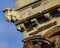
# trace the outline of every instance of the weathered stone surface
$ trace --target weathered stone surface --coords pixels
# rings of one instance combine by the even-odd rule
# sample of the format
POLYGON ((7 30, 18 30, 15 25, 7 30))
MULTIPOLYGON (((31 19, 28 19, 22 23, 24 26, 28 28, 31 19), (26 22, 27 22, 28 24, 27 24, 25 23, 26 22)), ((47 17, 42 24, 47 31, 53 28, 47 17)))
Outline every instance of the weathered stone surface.
POLYGON ((60 0, 15 0, 15 8, 13 9, 8 8, 4 10, 6 18, 7 21, 12 22, 16 25, 18 31, 22 32, 24 35, 24 41, 23 39, 24 44, 24 48, 36 48, 34 47, 39 48, 60 48, 60 0))

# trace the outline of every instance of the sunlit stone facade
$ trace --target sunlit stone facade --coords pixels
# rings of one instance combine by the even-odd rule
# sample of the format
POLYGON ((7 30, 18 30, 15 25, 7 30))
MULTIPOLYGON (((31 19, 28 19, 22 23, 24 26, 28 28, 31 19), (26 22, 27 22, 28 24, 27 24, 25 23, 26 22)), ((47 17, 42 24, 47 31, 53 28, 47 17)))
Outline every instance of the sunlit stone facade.
POLYGON ((24 47, 22 48, 60 48, 60 40, 59 42, 60 38, 60 0, 15 0, 15 8, 12 9, 8 8, 3 10, 5 11, 3 11, 5 14, 6 20, 15 24, 18 31, 22 32, 24 36, 24 41, 23 39, 24 45, 24 47))

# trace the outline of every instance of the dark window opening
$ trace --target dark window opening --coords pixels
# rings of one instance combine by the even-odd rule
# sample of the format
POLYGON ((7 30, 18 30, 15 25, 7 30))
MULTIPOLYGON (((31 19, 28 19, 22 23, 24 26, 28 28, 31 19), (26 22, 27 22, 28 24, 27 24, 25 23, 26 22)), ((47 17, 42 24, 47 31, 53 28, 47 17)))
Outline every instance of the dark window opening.
POLYGON ((49 14, 53 17, 52 18, 56 17, 54 18, 60 17, 60 11, 56 10, 52 12, 49 14))
POLYGON ((37 41, 33 41, 33 45, 35 45, 39 43, 37 41))
POLYGON ((32 30, 33 30, 32 22, 30 21, 29 21, 25 23, 24 24, 28 32, 32 30))
POLYGON ((48 44, 43 42, 41 45, 41 48, 52 48, 52 46, 48 44))
POLYGON ((37 25, 35 21, 32 22, 30 21, 26 22, 24 24, 28 32, 34 29, 32 28, 37 26, 37 25))
POLYGON ((27 21, 29 22, 25 22, 24 24, 26 28, 33 27, 31 25, 31 21, 27 21))
POLYGON ((33 27, 37 27, 36 21, 33 21, 32 24, 33 27))
POLYGON ((44 16, 40 16, 42 17, 38 17, 37 20, 39 23, 44 23, 49 20, 49 19, 44 16))

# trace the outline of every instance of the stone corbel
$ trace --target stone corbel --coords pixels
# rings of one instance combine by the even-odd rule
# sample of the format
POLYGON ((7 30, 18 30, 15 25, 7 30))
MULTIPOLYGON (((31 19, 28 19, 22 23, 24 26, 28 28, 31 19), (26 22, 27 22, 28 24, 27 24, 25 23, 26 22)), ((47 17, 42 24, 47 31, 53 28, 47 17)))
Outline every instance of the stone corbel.
POLYGON ((52 15, 51 17, 50 13, 48 13, 44 14, 45 17, 51 20, 52 19, 52 15))
POLYGON ((14 9, 8 8, 6 8, 6 10, 5 8, 3 12, 5 13, 6 20, 10 22, 14 22, 18 20, 19 13, 17 13, 19 12, 14 9))

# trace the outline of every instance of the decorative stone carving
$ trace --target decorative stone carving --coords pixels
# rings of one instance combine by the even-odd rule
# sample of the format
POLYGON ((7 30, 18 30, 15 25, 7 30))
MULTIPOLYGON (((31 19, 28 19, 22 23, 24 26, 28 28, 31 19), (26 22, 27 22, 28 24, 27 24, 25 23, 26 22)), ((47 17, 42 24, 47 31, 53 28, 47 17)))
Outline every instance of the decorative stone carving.
POLYGON ((24 45, 24 47, 22 48, 60 48, 60 0, 29 0, 31 1, 27 0, 16 0, 15 7, 16 8, 12 9, 8 8, 4 10, 5 13, 5 17, 7 21, 12 22, 16 25, 18 31, 23 32, 24 36, 24 41, 23 39, 24 45))

